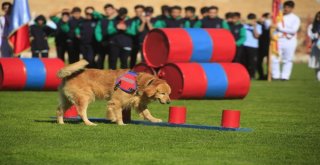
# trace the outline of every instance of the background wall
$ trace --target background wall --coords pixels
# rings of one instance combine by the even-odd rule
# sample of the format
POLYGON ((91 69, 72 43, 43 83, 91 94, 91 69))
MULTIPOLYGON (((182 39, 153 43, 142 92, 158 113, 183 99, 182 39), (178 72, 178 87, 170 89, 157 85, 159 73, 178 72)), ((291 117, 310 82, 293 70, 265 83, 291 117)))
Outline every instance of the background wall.
MULTIPOLYGON (((97 10, 102 11, 103 6, 107 3, 111 3, 118 7, 124 6, 128 8, 131 16, 133 13, 133 8, 136 4, 153 5, 155 10, 156 15, 160 13, 160 6, 165 4, 170 5, 179 5, 183 7, 190 5, 194 6, 198 9, 203 6, 215 5, 220 7, 220 12, 223 16, 225 12, 232 11, 240 11, 243 15, 247 15, 250 11, 259 15, 265 12, 271 11, 271 6, 272 0, 138 0, 140 1, 132 0, 29 0, 31 11, 37 14, 40 13, 47 13, 51 11, 59 10, 63 8, 71 8, 74 6, 84 7, 90 5, 94 6, 97 10)), ((295 0, 296 4, 296 12, 300 17, 305 18, 309 17, 310 15, 314 16, 314 13, 320 9, 320 0, 295 0)), ((199 9, 197 12, 199 13, 199 9)))

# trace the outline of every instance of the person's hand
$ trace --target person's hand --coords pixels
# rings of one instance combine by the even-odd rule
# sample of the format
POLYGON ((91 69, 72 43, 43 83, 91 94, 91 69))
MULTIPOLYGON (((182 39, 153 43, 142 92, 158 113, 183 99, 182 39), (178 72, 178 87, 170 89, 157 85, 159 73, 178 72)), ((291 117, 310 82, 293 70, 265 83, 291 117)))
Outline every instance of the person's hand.
POLYGON ((270 27, 274 29, 277 29, 278 28, 277 24, 272 23, 270 27))
POLYGON ((126 26, 124 23, 121 23, 117 24, 117 29, 122 30, 126 30, 127 27, 126 26))
POLYGON ((254 20, 251 22, 253 26, 256 26, 257 25, 257 21, 254 20))
POLYGON ((144 25, 147 21, 146 17, 142 17, 144 16, 140 17, 140 18, 141 21, 144 25))
POLYGON ((94 11, 92 8, 88 8, 86 11, 86 13, 92 14, 94 11))
POLYGON ((80 39, 82 37, 80 35, 76 35, 76 38, 80 39))
POLYGON ((146 21, 149 22, 151 21, 151 16, 146 16, 146 21))
POLYGON ((33 41, 34 39, 35 38, 31 36, 30 39, 30 41, 33 41))

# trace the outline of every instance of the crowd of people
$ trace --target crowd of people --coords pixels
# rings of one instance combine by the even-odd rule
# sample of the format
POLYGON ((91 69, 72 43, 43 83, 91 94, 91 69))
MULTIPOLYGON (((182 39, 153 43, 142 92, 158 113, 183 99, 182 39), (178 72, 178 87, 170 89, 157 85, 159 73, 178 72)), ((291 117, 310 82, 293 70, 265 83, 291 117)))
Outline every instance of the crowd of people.
MULTIPOLYGON (((47 20, 45 16, 41 15, 37 16, 34 20, 34 24, 30 26, 30 34, 32 57, 48 57, 49 46, 47 38, 54 35, 57 55, 60 59, 65 60, 65 54, 67 54, 69 63, 77 62, 80 58, 80 53, 89 63, 89 67, 94 68, 103 69, 106 56, 108 54, 108 63, 109 69, 117 69, 117 62, 120 58, 120 68, 132 68, 137 62, 137 55, 141 51, 142 43, 147 33, 154 28, 223 28, 229 30, 235 38, 237 50, 233 62, 241 63, 246 67, 252 79, 254 79, 257 71, 259 76, 258 79, 266 79, 266 73, 263 66, 264 57, 268 57, 271 37, 269 28, 273 27, 277 29, 279 48, 279 57, 272 58, 272 78, 275 80, 289 80, 292 68, 292 61, 297 44, 296 34, 300 25, 300 18, 292 13, 295 6, 294 1, 287 1, 283 4, 284 10, 283 22, 276 24, 272 24, 270 13, 265 13, 259 17, 253 13, 249 13, 246 18, 242 18, 240 12, 227 12, 223 19, 219 14, 219 8, 216 6, 202 7, 200 10, 201 16, 196 16, 196 8, 192 6, 188 6, 183 9, 179 6, 171 6, 163 5, 161 8, 161 15, 154 16, 154 10, 152 6, 135 5, 134 10, 135 16, 131 18, 128 17, 128 9, 123 7, 117 8, 111 4, 104 5, 103 9, 104 13, 97 12, 94 7, 89 6, 84 9, 84 17, 82 17, 82 9, 76 6, 72 10, 64 9, 50 15, 48 18, 56 24, 56 28, 52 28, 46 24, 47 20), (280 67, 280 57, 283 64, 282 70, 280 67)), ((2 27, 9 17, 11 4, 5 1, 2 5, 2 9, 6 14, 1 20, 1 27, 3 31, 2 43, 6 42, 1 48, 2 56, 8 55, 6 36, 7 32, 2 27)), ((316 23, 313 24, 312 30, 309 34, 314 38, 315 42, 319 40, 319 20, 315 19, 316 23)), ((320 80, 319 61, 319 57, 315 57, 312 67, 318 67, 318 75, 320 80)), ((314 51, 318 51, 316 54, 319 54, 319 49, 317 46, 314 51)))

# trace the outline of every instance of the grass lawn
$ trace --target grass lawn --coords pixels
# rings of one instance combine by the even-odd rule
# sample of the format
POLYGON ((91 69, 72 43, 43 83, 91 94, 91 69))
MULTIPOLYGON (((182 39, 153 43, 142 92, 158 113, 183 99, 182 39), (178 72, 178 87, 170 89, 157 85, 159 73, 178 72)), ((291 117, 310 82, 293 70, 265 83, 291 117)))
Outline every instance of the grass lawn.
MULTIPOLYGON (((254 132, 233 132, 160 127, 133 125, 122 126, 100 123, 95 127, 86 126, 82 123, 61 125, 48 121, 50 116, 54 116, 57 103, 57 92, 0 92, 0 164, 167 164, 242 164, 246 165, 253 164, 307 164, 320 164, 320 83, 315 80, 314 72, 304 64, 295 64, 292 79, 288 82, 275 82, 253 81, 249 95, 243 100, 181 100, 173 101, 171 105, 183 105, 188 107, 187 123, 194 124, 212 125, 219 126, 223 109, 241 109, 241 127, 252 128, 254 132)), ((89 106, 89 117, 105 117, 105 102, 99 101, 89 106)), ((166 121, 168 117, 168 111, 169 105, 162 105, 153 102, 150 107, 152 113, 166 121)), ((133 118, 137 119, 138 114, 132 113, 133 118)))

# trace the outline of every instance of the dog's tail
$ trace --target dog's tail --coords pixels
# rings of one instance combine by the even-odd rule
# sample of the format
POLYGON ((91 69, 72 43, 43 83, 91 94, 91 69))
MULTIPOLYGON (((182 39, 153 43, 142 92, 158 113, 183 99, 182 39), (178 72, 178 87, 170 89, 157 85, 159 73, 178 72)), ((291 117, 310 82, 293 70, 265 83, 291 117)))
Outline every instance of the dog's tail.
POLYGON ((70 76, 74 73, 84 69, 89 63, 85 60, 81 60, 77 62, 67 66, 63 68, 58 71, 57 76, 60 78, 64 78, 70 76))

